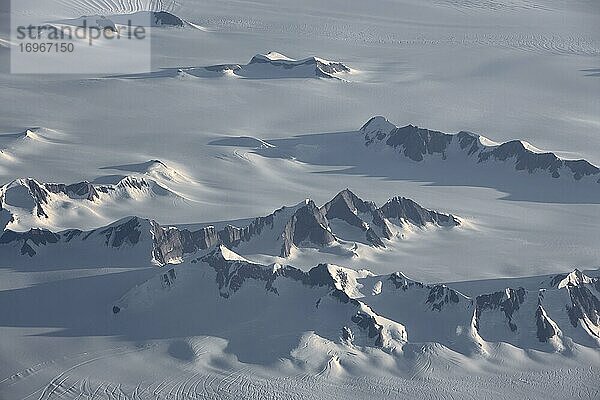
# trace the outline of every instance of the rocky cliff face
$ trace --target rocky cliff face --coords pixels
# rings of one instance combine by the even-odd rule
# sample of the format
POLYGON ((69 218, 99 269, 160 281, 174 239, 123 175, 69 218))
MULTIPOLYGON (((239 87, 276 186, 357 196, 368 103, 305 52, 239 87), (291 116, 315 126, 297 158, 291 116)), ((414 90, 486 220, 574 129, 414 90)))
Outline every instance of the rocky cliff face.
POLYGON ((506 322, 511 331, 516 331, 518 327, 513 320, 514 313, 519 310, 520 306, 525 302, 526 292, 524 288, 513 289, 508 287, 505 291, 501 291, 489 294, 481 295, 476 298, 476 323, 478 327, 480 317, 484 311, 498 311, 504 314, 506 322))
POLYGON ((297 210, 289 221, 285 226, 283 234, 283 243, 281 251, 281 257, 288 257, 291 253, 291 249, 295 246, 301 247, 304 244, 314 244, 320 246, 325 246, 337 240, 332 233, 327 220, 325 216, 312 200, 308 200, 305 205, 297 210))

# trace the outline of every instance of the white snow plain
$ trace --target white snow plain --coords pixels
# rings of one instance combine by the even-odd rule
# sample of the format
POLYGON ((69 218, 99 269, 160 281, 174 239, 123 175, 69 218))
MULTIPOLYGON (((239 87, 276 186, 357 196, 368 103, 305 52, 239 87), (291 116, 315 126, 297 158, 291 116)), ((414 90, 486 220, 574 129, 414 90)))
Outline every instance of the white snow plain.
MULTIPOLYGON (((571 160, 582 158, 600 167, 600 6, 594 0, 383 0, 372 2, 353 0, 255 0, 251 1, 183 0, 176 3, 114 0, 18 0, 28 14, 45 21, 60 21, 94 15, 112 16, 143 11, 169 11, 186 22, 186 26, 152 29, 153 73, 133 76, 23 75, 7 73, 10 38, 0 36, 0 148, 0 186, 28 176, 40 182, 115 184, 126 176, 149 180, 163 191, 107 196, 95 206, 60 196, 53 198, 51 215, 43 220, 27 214, 7 227, 20 231, 36 226, 53 230, 97 228, 129 215, 153 219, 164 225, 190 226, 255 218, 310 197, 320 206, 347 186, 361 197, 381 203, 397 194, 411 198, 427 208, 457 215, 465 223, 457 230, 419 230, 383 250, 364 249, 359 258, 307 250, 285 260, 248 249, 242 256, 254 262, 288 264, 307 270, 323 261, 380 275, 400 271, 421 282, 443 282, 470 297, 520 285, 534 291, 549 275, 581 269, 596 277, 600 266, 600 188, 515 170, 513 165, 474 167, 456 160, 428 160, 418 164, 391 152, 368 149, 359 128, 374 115, 383 115, 398 126, 409 124, 450 133, 466 130, 485 136, 487 146, 516 139, 571 160), (256 54, 280 53, 294 60, 319 59, 337 61, 352 69, 339 79, 323 79, 304 68, 297 74, 253 75, 178 73, 207 66, 249 62, 256 54)), ((169 298, 160 290, 130 316, 125 312, 114 315, 111 308, 127 295, 154 282, 164 270, 151 264, 90 267, 91 248, 79 265, 35 269, 0 261, 0 399, 392 398, 563 399, 599 397, 600 353, 592 346, 573 345, 571 353, 527 344, 520 334, 512 339, 488 326, 485 355, 475 355, 444 342, 449 325, 432 334, 420 326, 414 343, 409 329, 421 319, 381 297, 381 285, 368 276, 358 276, 374 288, 360 292, 389 319, 384 324, 406 324, 409 340, 395 356, 369 343, 344 347, 339 338, 346 311, 331 301, 321 315, 313 316, 315 295, 292 286, 279 302, 255 282, 227 300, 219 295, 214 276, 185 261, 169 298)), ((28 195, 17 188, 7 210, 21 213, 28 208, 28 195)), ((535 308, 534 297, 525 306, 535 308)))

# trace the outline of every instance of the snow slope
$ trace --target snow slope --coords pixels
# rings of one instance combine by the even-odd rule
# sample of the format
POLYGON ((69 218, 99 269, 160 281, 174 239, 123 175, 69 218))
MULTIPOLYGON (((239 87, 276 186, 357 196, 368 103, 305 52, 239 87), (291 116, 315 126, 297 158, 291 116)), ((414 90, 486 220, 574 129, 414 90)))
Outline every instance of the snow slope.
POLYGON ((58 25, 66 25, 91 28, 96 27, 103 29, 109 29, 116 31, 118 25, 127 26, 130 22, 132 26, 153 27, 182 27, 186 25, 184 21, 178 17, 166 11, 139 11, 132 13, 128 13, 109 15, 88 15, 78 18, 54 22, 58 25))

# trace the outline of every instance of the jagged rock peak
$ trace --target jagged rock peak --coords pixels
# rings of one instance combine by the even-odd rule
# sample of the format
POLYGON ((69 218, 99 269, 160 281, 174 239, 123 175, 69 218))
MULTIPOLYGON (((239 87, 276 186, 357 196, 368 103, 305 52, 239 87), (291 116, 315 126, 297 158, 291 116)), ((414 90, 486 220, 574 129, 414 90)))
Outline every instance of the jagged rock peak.
POLYGON ((397 127, 382 116, 374 116, 360 128, 360 131, 369 136, 370 138, 374 136, 379 140, 381 140, 393 130, 397 127))
POLYGON ((327 219, 323 213, 312 200, 307 199, 304 206, 299 208, 285 226, 283 234, 283 244, 281 250, 281 257, 288 257, 291 253, 293 246, 299 246, 304 243, 309 243, 324 246, 334 242, 336 239, 331 230, 327 219))
POLYGON ((578 269, 573 269, 575 270, 567 274, 560 274, 553 277, 550 282, 550 286, 560 288, 558 289, 568 286, 576 286, 593 283, 596 280, 586 275, 578 269))

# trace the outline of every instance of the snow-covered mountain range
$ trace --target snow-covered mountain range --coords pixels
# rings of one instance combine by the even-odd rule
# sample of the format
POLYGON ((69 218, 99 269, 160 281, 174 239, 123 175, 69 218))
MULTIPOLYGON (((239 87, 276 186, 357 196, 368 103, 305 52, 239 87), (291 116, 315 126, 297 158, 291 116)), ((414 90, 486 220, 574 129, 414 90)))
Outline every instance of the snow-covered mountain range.
POLYGON ((0 400, 397 399, 575 400, 600 398, 600 162, 598 97, 600 42, 600 8, 592 0, 402 0, 367 2, 363 0, 175 0, 18 0, 0 14, 0 400), (99 38, 65 40, 67 52, 35 52, 15 37, 15 26, 43 26, 41 45, 54 32, 81 32, 84 25, 99 38), (132 42, 123 35, 130 23, 147 35, 143 42, 132 42))
MULTIPOLYGON (((287 265, 262 265, 248 261, 225 246, 220 245, 207 254, 170 269, 165 268, 149 281, 134 288, 111 306, 117 320, 122 320, 124 325, 140 322, 139 316, 158 308, 186 309, 201 305, 219 308, 233 320, 238 319, 238 298, 262 302, 260 319, 265 325, 262 340, 273 340, 276 349, 283 344, 276 338, 292 329, 310 330, 337 351, 333 361, 342 370, 351 362, 343 349, 367 352, 372 347, 395 357, 404 357, 403 347, 411 343, 438 344, 462 355, 490 357, 495 343, 506 342, 522 349, 535 349, 545 352, 571 354, 581 348, 598 348, 600 344, 600 279, 587 276, 578 270, 562 275, 539 277, 537 285, 510 287, 488 294, 474 281, 462 286, 468 296, 448 285, 423 283, 408 278, 400 272, 387 275, 375 275, 365 270, 358 271, 330 264, 321 264, 306 271, 287 265), (282 314, 288 314, 284 321, 278 318, 282 314)), ((322 358, 321 349, 313 347, 304 354, 322 358)), ((198 327, 221 322, 206 320, 190 322, 198 327)), ((171 323, 187 325, 186 321, 167 317, 171 323)), ((289 343, 288 352, 302 343, 289 343)), ((255 339, 246 338, 252 346, 258 346, 255 339)), ((294 337, 301 337, 303 332, 291 332, 294 337)))
POLYGON ((564 159, 551 152, 545 152, 522 140, 514 140, 502 143, 498 143, 478 134, 462 131, 456 134, 448 134, 411 125, 400 127, 396 126, 383 117, 377 116, 369 120, 359 131, 364 134, 365 146, 370 147, 388 146, 409 159, 416 162, 420 162, 427 158, 456 159, 467 159, 476 164, 490 162, 502 162, 511 163, 516 171, 526 171, 530 174, 536 173, 544 173, 556 178, 565 176, 578 181, 584 179, 600 184, 600 168, 583 159, 575 160, 564 159))
POLYGON ((87 220, 87 223, 104 220, 101 217, 103 210, 118 208, 128 204, 134 207, 135 203, 153 202, 157 205, 163 203, 176 203, 183 200, 181 196, 156 181, 148 176, 141 174, 107 177, 106 181, 111 183, 92 183, 85 181, 71 184, 53 183, 43 183, 31 178, 20 178, 0 187, 0 208, 9 213, 10 217, 7 223, 8 228, 22 231, 33 227, 37 228, 41 227, 53 229, 68 224, 70 219, 75 217, 87 220))
POLYGON ((127 198, 132 193, 149 196, 154 193, 149 181, 126 178, 114 186, 95 186, 86 182, 72 185, 40 184, 32 179, 16 181, 4 187, 2 203, 7 215, 8 226, 0 237, 0 251, 6 259, 16 264, 53 264, 82 262, 82 254, 95 265, 106 263, 123 265, 133 262, 140 264, 154 262, 160 265, 181 261, 183 257, 221 244, 245 252, 259 252, 283 258, 289 257, 296 249, 315 248, 325 251, 339 251, 351 253, 358 248, 358 243, 376 248, 385 248, 386 244, 414 229, 459 227, 461 223, 457 217, 424 208, 410 199, 395 196, 380 207, 373 202, 361 200, 347 188, 320 208, 310 198, 292 207, 283 207, 266 216, 256 218, 243 227, 230 224, 210 225, 194 230, 184 228, 161 226, 153 220, 128 217, 103 227, 88 231, 73 229, 55 232, 37 227, 21 232, 9 229, 14 220, 21 218, 21 214, 14 214, 15 209, 41 219, 60 213, 53 206, 57 204, 64 210, 64 198, 74 201, 94 203, 104 195, 121 195, 127 198))

